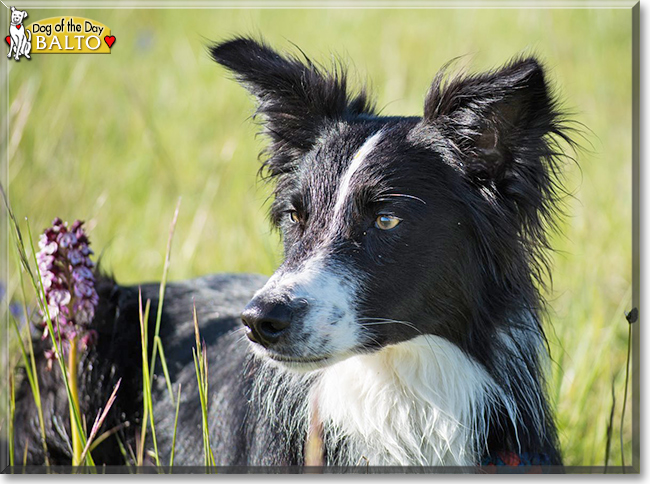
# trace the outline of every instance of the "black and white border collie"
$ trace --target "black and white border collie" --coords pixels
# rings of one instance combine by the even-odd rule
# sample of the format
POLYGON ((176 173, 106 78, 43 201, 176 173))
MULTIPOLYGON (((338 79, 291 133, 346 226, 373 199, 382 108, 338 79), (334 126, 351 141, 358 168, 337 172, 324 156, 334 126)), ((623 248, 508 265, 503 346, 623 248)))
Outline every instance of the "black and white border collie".
MULTIPOLYGON (((317 429, 322 464, 334 466, 475 466, 500 453, 540 456, 544 464, 561 465, 555 425, 545 388, 546 341, 542 327, 543 299, 541 294, 548 265, 544 253, 561 189, 557 176, 563 146, 572 144, 540 62, 531 57, 515 59, 500 69, 477 75, 437 76, 425 99, 423 117, 381 117, 364 92, 350 93, 342 67, 329 71, 305 58, 284 55, 253 39, 239 38, 210 47, 211 58, 228 69, 256 97, 257 110, 269 142, 262 171, 275 186, 270 220, 282 233, 286 259, 270 279, 246 275, 217 275, 169 285, 164 303, 162 335, 173 387, 183 384, 175 464, 202 465, 201 419, 191 350, 193 345, 192 306, 194 300, 208 349, 210 386, 209 424, 216 462, 225 466, 304 466, 307 435, 317 429)), ((118 432, 126 446, 135 446, 137 422, 142 418, 137 290, 102 279, 100 308, 94 323, 100 342, 82 361, 83 414, 91 417, 103 404, 117 378, 124 378, 112 415, 113 425, 132 423, 118 432)), ((68 403, 54 372, 42 372, 50 459, 57 464, 70 460, 64 430, 68 403)), ((19 390, 18 451, 30 439, 29 462, 43 462, 28 385, 19 390)), ((172 438, 174 410, 163 381, 155 382, 158 447, 168 456, 172 438)), ((116 439, 108 439, 93 452, 96 463, 123 464, 116 439)), ((142 285, 143 297, 158 305, 158 285, 142 285)))

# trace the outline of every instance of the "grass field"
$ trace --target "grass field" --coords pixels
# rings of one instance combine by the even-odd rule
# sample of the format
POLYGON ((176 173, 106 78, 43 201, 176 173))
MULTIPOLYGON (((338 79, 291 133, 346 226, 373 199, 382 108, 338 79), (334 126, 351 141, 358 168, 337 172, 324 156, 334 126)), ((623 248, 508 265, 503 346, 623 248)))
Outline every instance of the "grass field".
MULTIPOLYGON (((279 241, 267 224, 265 202, 270 189, 256 179, 258 151, 264 142, 249 119, 253 101, 205 53, 205 42, 244 33, 262 35, 276 47, 293 49, 291 41, 315 59, 328 62, 334 52, 348 61, 357 83, 370 83, 385 114, 421 115, 424 95, 438 68, 451 59, 462 55, 458 65, 477 70, 492 68, 521 53, 536 53, 544 60, 562 101, 588 129, 577 164, 566 164, 566 182, 574 197, 567 199, 568 218, 561 225, 563 235, 554 237, 555 254, 549 331, 553 360, 550 386, 555 402, 565 462, 571 465, 604 465, 607 426, 615 387, 616 409, 610 465, 621 465, 619 433, 628 327, 622 312, 630 309, 632 268, 631 247, 631 12, 627 10, 516 10, 94 10, 29 10, 30 21, 62 14, 92 18, 109 26, 117 39, 110 55, 34 55, 32 62, 9 63, 9 129, 0 131, 9 162, 6 181, 13 209, 19 218, 27 216, 34 230, 39 231, 55 217, 86 220, 95 252, 102 254, 102 264, 124 284, 160 279, 168 229, 178 197, 183 197, 171 258, 170 281, 221 271, 271 273, 281 260, 279 241)), ((631 462, 631 414, 629 400, 623 435, 626 464, 631 462)), ((16 297, 17 271, 11 259, 6 297, 16 297)))

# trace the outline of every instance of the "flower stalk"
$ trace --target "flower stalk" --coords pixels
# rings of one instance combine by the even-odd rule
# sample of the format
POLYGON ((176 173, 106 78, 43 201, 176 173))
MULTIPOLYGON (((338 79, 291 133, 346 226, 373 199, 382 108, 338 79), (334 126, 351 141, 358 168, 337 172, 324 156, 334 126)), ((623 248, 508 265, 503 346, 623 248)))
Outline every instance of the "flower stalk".
POLYGON ((96 343, 97 333, 89 328, 98 302, 93 271, 94 263, 89 259, 92 252, 81 221, 75 221, 70 227, 57 217, 40 237, 39 244, 40 250, 36 256, 40 275, 44 306, 41 310, 43 334, 43 338, 52 338, 53 348, 46 351, 46 356, 49 360, 49 369, 53 360, 67 356, 67 370, 64 374, 70 394, 69 402, 72 445, 72 466, 81 465, 86 443, 81 433, 78 419, 81 414, 78 384, 79 353, 96 343), (53 319, 57 324, 51 325, 53 319))
POLYGON ((72 440, 72 448, 73 452, 72 461, 73 466, 82 465, 81 458, 84 446, 82 442, 81 436, 77 428, 74 424, 75 409, 77 414, 81 414, 79 406, 78 377, 77 373, 78 363, 78 359, 77 336, 70 341, 68 356, 68 376, 70 389, 72 396, 70 406, 75 405, 77 408, 70 408, 70 416, 72 440))

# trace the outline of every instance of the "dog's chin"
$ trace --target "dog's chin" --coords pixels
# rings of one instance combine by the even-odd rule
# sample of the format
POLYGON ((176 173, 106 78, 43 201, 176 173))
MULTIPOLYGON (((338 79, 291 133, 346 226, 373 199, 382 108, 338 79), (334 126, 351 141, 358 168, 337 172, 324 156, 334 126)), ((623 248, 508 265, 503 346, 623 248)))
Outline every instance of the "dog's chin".
POLYGON ((275 354, 267 353, 264 358, 276 365, 287 370, 298 373, 306 373, 323 369, 331 365, 340 359, 333 356, 328 356, 308 358, 289 357, 275 354))
POLYGON ((259 358, 283 369, 298 373, 306 373, 321 370, 350 357, 357 353, 351 351, 343 353, 323 355, 303 356, 286 355, 265 349, 259 345, 252 343, 253 351, 259 358))

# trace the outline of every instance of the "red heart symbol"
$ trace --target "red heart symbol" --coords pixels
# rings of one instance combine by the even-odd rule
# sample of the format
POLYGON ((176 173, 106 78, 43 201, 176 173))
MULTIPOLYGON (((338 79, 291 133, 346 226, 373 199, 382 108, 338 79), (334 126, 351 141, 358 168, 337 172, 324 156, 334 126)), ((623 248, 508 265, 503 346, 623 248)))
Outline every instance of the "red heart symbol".
POLYGON ((115 36, 107 36, 103 38, 110 49, 114 43, 116 39, 115 36))
POLYGON ((7 43, 7 44, 11 45, 11 38, 10 36, 6 36, 5 39, 7 43))

